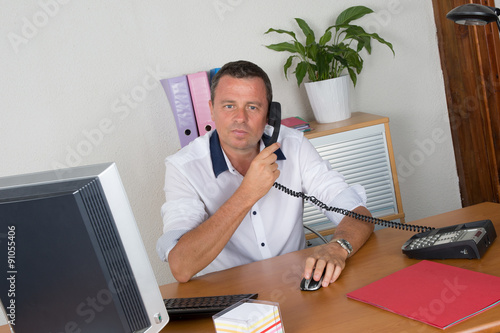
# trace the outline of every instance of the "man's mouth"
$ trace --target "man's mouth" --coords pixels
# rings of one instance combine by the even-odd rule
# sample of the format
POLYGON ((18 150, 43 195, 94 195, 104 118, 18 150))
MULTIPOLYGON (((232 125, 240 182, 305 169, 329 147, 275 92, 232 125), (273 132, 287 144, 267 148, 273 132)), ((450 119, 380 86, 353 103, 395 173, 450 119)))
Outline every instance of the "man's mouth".
POLYGON ((241 129, 237 128, 236 129, 232 129, 231 131, 234 135, 239 136, 243 136, 248 134, 248 131, 244 130, 246 129, 241 129))

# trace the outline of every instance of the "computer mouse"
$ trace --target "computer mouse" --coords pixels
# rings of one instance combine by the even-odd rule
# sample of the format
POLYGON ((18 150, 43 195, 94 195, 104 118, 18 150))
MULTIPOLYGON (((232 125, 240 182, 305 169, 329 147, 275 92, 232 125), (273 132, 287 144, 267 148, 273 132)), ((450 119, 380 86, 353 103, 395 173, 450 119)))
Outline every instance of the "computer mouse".
POLYGON ((309 279, 303 278, 300 284, 300 289, 303 291, 314 291, 319 289, 320 288, 321 288, 324 275, 324 271, 323 274, 319 280, 320 281, 315 281, 311 275, 311 278, 309 279))

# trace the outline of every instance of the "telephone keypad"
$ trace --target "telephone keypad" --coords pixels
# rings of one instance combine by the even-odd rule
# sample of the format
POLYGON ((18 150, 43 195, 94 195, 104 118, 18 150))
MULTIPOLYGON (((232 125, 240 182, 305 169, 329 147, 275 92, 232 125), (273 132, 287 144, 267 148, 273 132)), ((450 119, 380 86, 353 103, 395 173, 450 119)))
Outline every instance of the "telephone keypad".
POLYGON ((435 245, 443 244, 457 241, 461 237, 467 232, 465 230, 456 231, 448 232, 440 234, 436 234, 429 236, 418 238, 412 241, 406 248, 412 249, 416 249, 428 247, 435 245))

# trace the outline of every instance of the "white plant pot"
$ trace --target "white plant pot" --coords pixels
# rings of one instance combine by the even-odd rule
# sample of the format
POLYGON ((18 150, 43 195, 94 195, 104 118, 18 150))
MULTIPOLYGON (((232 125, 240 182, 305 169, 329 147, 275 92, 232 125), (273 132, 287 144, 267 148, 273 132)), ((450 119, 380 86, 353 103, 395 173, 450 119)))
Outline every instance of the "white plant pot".
POLYGON ((346 75, 340 77, 321 81, 304 83, 306 90, 316 121, 320 123, 327 123, 334 122, 350 118, 351 117, 350 102, 350 77, 346 75))

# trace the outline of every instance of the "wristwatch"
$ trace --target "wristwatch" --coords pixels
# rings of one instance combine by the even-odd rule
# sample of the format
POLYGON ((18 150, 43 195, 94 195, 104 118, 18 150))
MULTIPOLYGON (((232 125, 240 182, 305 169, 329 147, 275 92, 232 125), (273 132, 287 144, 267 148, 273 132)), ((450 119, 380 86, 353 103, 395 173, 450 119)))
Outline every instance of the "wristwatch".
POLYGON ((333 241, 337 242, 338 244, 348 252, 348 256, 349 255, 352 253, 353 249, 351 245, 347 240, 343 239, 334 239, 333 241))

